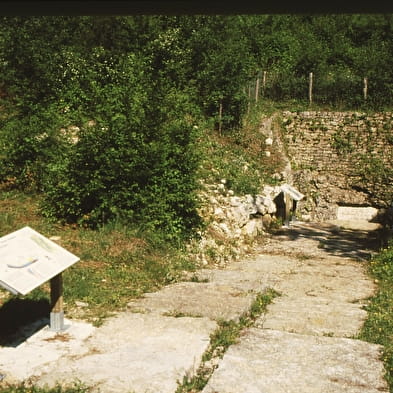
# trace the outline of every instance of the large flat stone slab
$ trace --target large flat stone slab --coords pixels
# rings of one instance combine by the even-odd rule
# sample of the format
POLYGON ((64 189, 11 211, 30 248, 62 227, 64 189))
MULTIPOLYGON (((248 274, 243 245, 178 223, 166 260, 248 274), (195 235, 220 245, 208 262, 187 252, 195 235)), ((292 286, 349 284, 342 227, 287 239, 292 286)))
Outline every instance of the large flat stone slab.
POLYGON ((340 221, 340 220, 352 222, 356 222, 361 221, 365 223, 368 223, 378 216, 379 210, 376 208, 370 206, 366 207, 358 207, 342 206, 338 206, 337 211, 337 220, 340 221))
POLYGON ((257 274, 269 275, 272 274, 278 275, 290 273, 292 271, 298 266, 299 262, 297 258, 291 257, 284 255, 273 255, 261 253, 256 256, 252 258, 246 259, 239 262, 233 262, 225 269, 231 271, 245 272, 243 271, 253 272, 257 274))
POLYGON ((256 322, 256 326, 265 328, 297 333, 315 335, 326 335, 340 337, 352 337, 358 333, 362 326, 367 316, 367 312, 360 308, 358 304, 335 302, 328 298, 293 298, 284 300, 276 298, 274 303, 270 304, 267 309, 267 314, 259 318, 256 322))
POLYGON ((129 310, 136 312, 158 313, 162 315, 184 315, 196 317, 207 317, 213 320, 236 320, 249 309, 255 297, 254 292, 244 291, 235 286, 212 283, 181 282, 164 288, 158 292, 145 294, 142 298, 129 303, 129 310))
POLYGON ((273 286, 287 275, 297 270, 301 263, 295 258, 273 255, 261 254, 256 257, 232 263, 223 270, 219 269, 202 269, 195 274, 201 280, 206 279, 210 282, 214 282, 219 284, 230 285, 243 290, 256 290, 260 291, 264 288, 273 286))
POLYGON ((64 358, 47 365, 36 378, 38 384, 42 386, 46 385, 53 386, 56 382, 67 383, 77 379, 93 387, 93 392, 118 393, 174 393, 177 387, 177 382, 182 380, 183 376, 193 374, 200 363, 202 355, 208 347, 210 335, 217 327, 216 323, 206 318, 180 318, 166 317, 150 314, 121 313, 108 321, 101 327, 83 344, 87 352, 81 356, 64 358))
POLYGON ((282 295, 274 299, 273 303, 268 306, 267 313, 256 324, 265 328, 305 334, 330 335, 341 337, 351 337, 357 334, 366 319, 367 314, 363 307, 369 297, 373 295, 375 288, 374 284, 366 275, 362 264, 351 260, 334 258, 323 260, 306 260, 294 271, 286 276, 285 280, 280 281, 273 287, 282 295))
POLYGON ((299 261, 290 258, 264 255, 260 255, 256 258, 247 261, 235 262, 225 269, 202 269, 194 274, 197 282, 181 282, 170 285, 155 293, 147 293, 141 298, 130 302, 128 306, 131 311, 140 312, 153 312, 168 315, 182 314, 192 316, 201 316, 216 320, 237 320, 243 314, 248 311, 257 293, 264 291, 267 287, 273 287, 299 266, 299 261))
POLYGON ((251 328, 242 335, 239 343, 230 347, 224 356, 218 368, 202 392, 207 393, 237 393, 241 392, 254 393, 379 393, 389 391, 383 376, 384 370, 379 358, 381 351, 380 346, 360 341, 343 338, 308 336, 272 330, 251 328))
POLYGON ((365 268, 362 264, 350 260, 334 258, 326 260, 316 259, 303 261, 298 263, 295 268, 275 282, 272 287, 286 296, 293 297, 305 296, 308 297, 327 297, 333 301, 339 301, 351 303, 360 303, 374 294, 375 290, 375 284, 367 276, 365 272, 365 268))
POLYGON ((342 258, 332 258, 324 260, 319 259, 306 260, 283 282, 281 282, 277 288, 287 294, 298 295, 304 294, 311 297, 328 297, 332 300, 348 302, 358 302, 368 298, 374 294, 375 289, 375 285, 365 272, 365 267, 362 263, 342 258))
POLYGON ((356 226, 349 222, 346 222, 345 227, 340 225, 344 221, 337 221, 337 224, 332 223, 320 223, 316 224, 308 223, 292 223, 288 228, 284 227, 274 236, 267 240, 264 244, 260 246, 261 252, 270 254, 317 258, 331 258, 333 257, 348 258, 367 261, 376 250, 379 226, 376 226, 371 223, 366 223, 362 221, 358 221, 356 226))

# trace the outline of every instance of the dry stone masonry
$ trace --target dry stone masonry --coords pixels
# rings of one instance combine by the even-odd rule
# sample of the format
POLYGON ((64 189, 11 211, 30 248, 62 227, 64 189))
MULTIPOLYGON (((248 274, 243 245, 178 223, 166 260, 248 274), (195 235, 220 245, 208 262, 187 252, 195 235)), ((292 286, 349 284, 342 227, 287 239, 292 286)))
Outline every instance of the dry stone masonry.
POLYGON ((233 258, 237 259, 248 252, 254 238, 271 228, 272 223, 276 221, 279 214, 280 204, 276 201, 280 195, 287 191, 288 184, 273 186, 265 185, 261 192, 255 196, 249 194, 242 196, 236 196, 226 188, 226 182, 224 178, 220 184, 207 186, 203 196, 206 202, 201 214, 209 224, 207 232, 198 245, 198 253, 201 264, 205 265, 213 261, 219 264, 224 264, 233 258))
POLYGON ((304 217, 318 222, 336 218, 338 206, 368 206, 379 202, 370 200, 370 185, 361 183, 357 175, 357 165, 360 159, 368 159, 377 158, 386 162, 391 159, 393 152, 393 114, 388 112, 369 115, 365 113, 353 112, 294 112, 284 111, 282 115, 283 133, 282 137, 287 150, 287 154, 291 161, 294 184, 308 197, 298 206, 304 217))

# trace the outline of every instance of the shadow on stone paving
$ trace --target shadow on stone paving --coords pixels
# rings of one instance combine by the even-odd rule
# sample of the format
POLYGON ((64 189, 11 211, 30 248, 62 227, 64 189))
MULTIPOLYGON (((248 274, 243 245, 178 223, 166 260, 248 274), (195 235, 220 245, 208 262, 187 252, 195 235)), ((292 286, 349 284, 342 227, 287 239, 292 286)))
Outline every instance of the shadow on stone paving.
POLYGON ((36 300, 19 298, 12 298, 5 302, 0 308, 0 346, 16 347, 43 327, 48 324, 49 319, 50 307, 49 301, 45 299, 36 300))
POLYGON ((376 252, 381 248, 383 235, 380 228, 371 230, 357 229, 349 229, 341 227, 337 225, 325 223, 296 223, 287 227, 283 227, 274 232, 273 238, 278 237, 283 240, 295 240, 303 238, 311 239, 319 242, 318 248, 323 249, 324 252, 335 256, 346 257, 361 260, 368 260, 376 252))

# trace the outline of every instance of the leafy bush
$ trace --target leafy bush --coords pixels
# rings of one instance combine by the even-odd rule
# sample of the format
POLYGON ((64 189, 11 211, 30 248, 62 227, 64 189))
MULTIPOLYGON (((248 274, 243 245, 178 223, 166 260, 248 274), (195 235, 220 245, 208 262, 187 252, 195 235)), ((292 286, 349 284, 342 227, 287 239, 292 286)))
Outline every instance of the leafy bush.
POLYGON ((140 225, 146 229, 160 229, 171 239, 191 235, 200 222, 196 209, 198 203, 196 195, 196 171, 198 167, 197 130, 194 126, 200 122, 197 108, 192 100, 196 93, 191 89, 182 88, 165 73, 155 67, 155 54, 111 50, 99 44, 100 39, 90 48, 84 48, 82 44, 71 43, 70 25, 79 26, 83 31, 82 20, 62 20, 68 29, 61 44, 57 35, 46 37, 47 29, 52 31, 55 20, 49 18, 26 20, 17 18, 15 22, 24 34, 42 28, 43 36, 38 35, 32 42, 37 52, 31 52, 32 63, 22 54, 23 45, 12 51, 4 50, 3 54, 15 66, 19 79, 7 67, 12 96, 7 102, 13 110, 3 118, 0 141, 3 148, 0 174, 2 182, 10 179, 21 188, 34 188, 45 193, 42 208, 44 215, 67 222, 74 222, 95 227, 111 220, 120 220, 140 225), (60 45, 47 69, 41 60, 43 52, 50 51, 46 44, 41 49, 40 44, 45 37, 60 45), (24 89, 31 73, 41 72, 39 80, 27 94, 24 89), (20 55, 20 65, 16 64, 15 54, 20 55))
POLYGON ((130 56, 110 72, 118 80, 114 84, 102 83, 95 74, 93 79, 95 91, 90 93, 88 103, 95 102, 94 125, 82 124, 75 145, 57 160, 50 163, 44 189, 45 193, 43 208, 45 215, 69 222, 76 222, 94 227, 114 219, 138 224, 150 229, 162 229, 170 239, 191 235, 193 228, 199 225, 199 219, 196 212, 197 200, 195 192, 196 184, 195 172, 198 165, 196 143, 195 110, 187 95, 170 89, 157 98, 157 84, 153 95, 144 71, 148 64, 130 56))
POLYGON ((41 190, 43 178, 45 174, 47 164, 57 158, 66 147, 67 143, 63 135, 59 132, 60 126, 60 118, 59 113, 56 107, 53 106, 48 108, 43 108, 35 107, 26 115, 15 114, 2 120, 0 126, 1 131, 0 134, 1 158, 0 167, 0 181, 3 182, 9 179, 13 179, 13 184, 20 188, 32 188, 37 190, 41 190))

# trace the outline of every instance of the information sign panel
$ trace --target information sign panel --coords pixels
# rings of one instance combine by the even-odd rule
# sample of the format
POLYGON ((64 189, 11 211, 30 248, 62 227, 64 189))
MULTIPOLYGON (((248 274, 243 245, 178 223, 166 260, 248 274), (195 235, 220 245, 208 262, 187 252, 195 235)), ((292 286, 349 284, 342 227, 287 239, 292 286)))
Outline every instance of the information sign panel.
POLYGON ((25 295, 34 289, 57 275, 78 261, 79 258, 45 237, 31 228, 27 226, 0 238, 0 285, 4 288, 15 294, 20 294, 25 295))

